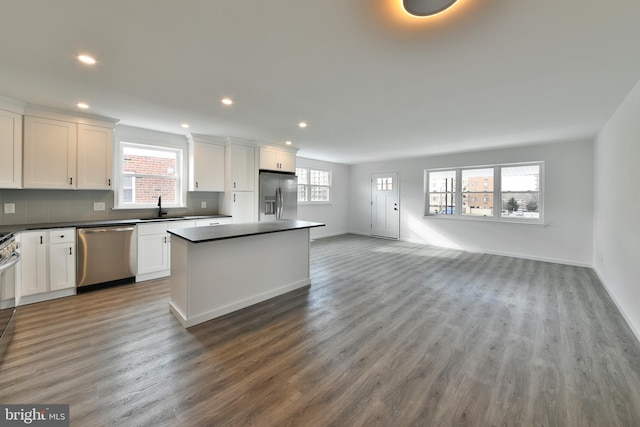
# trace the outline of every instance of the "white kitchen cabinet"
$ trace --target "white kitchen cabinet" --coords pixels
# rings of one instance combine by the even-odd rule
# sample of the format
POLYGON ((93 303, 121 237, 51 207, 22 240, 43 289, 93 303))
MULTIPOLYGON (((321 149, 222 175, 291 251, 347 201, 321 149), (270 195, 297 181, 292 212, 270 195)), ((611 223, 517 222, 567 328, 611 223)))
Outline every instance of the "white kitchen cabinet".
POLYGON ((232 141, 225 148, 225 170, 226 178, 225 192, 220 195, 219 202, 219 213, 232 216, 234 223, 257 221, 255 183, 257 176, 257 170, 255 158, 256 147, 252 145, 236 143, 232 141))
POLYGON ((19 234, 19 250, 21 257, 19 265, 20 271, 19 279, 20 283, 19 289, 22 296, 44 293, 48 290, 48 266, 47 257, 48 235, 47 231, 43 230, 23 232, 19 234))
POLYGON ((223 218, 216 218, 200 219, 196 220, 196 227, 212 226, 219 225, 229 224, 233 224, 233 218, 225 217, 221 217, 223 218))
POLYGON ((23 158, 24 188, 61 189, 75 188, 77 181, 75 172, 77 160, 77 124, 69 122, 44 118, 24 116, 24 154, 23 158))
POLYGON ((0 153, 3 153, 0 157, 0 188, 22 188, 22 115, 10 111, 0 110, 0 153))
POLYGON ((228 184, 225 190, 238 191, 255 191, 256 168, 255 165, 255 147, 253 146, 236 143, 231 143, 225 147, 225 171, 228 177, 228 184))
POLYGON ((190 167, 189 180, 189 191, 198 191, 221 192, 225 190, 225 146, 221 143, 212 143, 208 137, 194 135, 189 147, 189 163, 190 167))
POLYGON ((230 207, 229 212, 225 212, 225 214, 232 215, 234 223, 239 223, 252 222, 256 221, 256 215, 257 217, 255 202, 255 192, 234 192, 229 196, 230 207))
POLYGON ((115 124, 111 119, 97 120, 84 119, 57 113, 30 110, 24 117, 23 168, 23 188, 56 189, 89 189, 108 190, 112 188, 113 158, 113 128, 115 124))
POLYGON ((76 287, 76 234, 75 229, 56 229, 48 232, 49 238, 49 290, 57 290, 76 287))
POLYGON ((21 255, 20 270, 18 277, 18 285, 21 297, 21 304, 36 302, 64 296, 76 294, 76 259, 75 250, 76 236, 74 228, 41 230, 21 232, 17 237, 20 243, 19 250, 21 255))
POLYGON ((77 167, 77 189, 86 189, 110 190, 112 186, 113 162, 113 129, 104 127, 82 124, 78 124, 77 167))
POLYGON ((170 276, 170 235, 167 230, 173 228, 187 228, 196 226, 196 221, 192 220, 184 221, 165 221, 137 224, 137 260, 138 268, 136 277, 136 281, 141 281, 170 276))
POLYGON ((295 152, 268 147, 260 147, 260 151, 259 170, 269 170, 283 172, 296 172, 296 156, 295 152))

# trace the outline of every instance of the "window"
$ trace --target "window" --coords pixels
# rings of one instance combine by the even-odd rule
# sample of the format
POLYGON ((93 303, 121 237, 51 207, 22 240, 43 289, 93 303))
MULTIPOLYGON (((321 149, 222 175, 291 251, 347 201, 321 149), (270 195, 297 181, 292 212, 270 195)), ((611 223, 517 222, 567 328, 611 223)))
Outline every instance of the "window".
POLYGON ((425 216, 475 217, 489 220, 508 221, 519 220, 527 222, 538 223, 543 222, 543 193, 542 189, 544 162, 458 168, 442 170, 425 170, 425 216), (461 207, 458 211, 455 206, 461 207))
POLYGON ((380 191, 393 191, 393 178, 391 177, 384 177, 382 178, 377 178, 377 184, 376 182, 377 190, 380 191))
POLYGON ((184 205, 183 186, 183 149, 179 148, 124 142, 120 142, 118 163, 119 171, 119 181, 116 206, 120 208, 153 208, 157 207, 159 196, 162 196, 162 207, 176 207, 184 205))
POLYGON ((540 187, 541 165, 528 165, 505 167, 501 167, 501 183, 502 187, 501 200, 501 215, 506 218, 517 217, 539 220, 541 210, 541 194, 540 187))
POLYGON ((428 172, 428 198, 429 202, 426 215, 454 215, 456 202, 456 170, 445 170, 439 171, 428 172))
POLYGON ((298 178, 298 202, 305 203, 329 203, 331 200, 331 171, 302 167, 304 168, 296 168, 296 174, 298 178))
POLYGON ((493 168, 483 168, 481 169, 464 169, 461 171, 462 181, 462 214, 470 216, 493 217, 493 186, 494 182, 493 175, 493 168), (481 183, 482 188, 478 189, 481 183))

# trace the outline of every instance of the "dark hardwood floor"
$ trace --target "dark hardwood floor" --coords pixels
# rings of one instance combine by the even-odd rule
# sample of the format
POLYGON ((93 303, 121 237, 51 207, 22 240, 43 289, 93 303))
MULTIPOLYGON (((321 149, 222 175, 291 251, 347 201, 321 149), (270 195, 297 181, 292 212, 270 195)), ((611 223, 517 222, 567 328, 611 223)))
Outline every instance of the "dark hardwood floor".
POLYGON ((640 346, 592 270, 556 264, 449 250, 407 243, 347 235, 312 242, 312 285, 185 331, 168 311, 168 280, 159 280, 113 288, 19 308, 15 338, 0 368, 0 403, 70 403, 72 426, 558 426, 640 426, 640 346))

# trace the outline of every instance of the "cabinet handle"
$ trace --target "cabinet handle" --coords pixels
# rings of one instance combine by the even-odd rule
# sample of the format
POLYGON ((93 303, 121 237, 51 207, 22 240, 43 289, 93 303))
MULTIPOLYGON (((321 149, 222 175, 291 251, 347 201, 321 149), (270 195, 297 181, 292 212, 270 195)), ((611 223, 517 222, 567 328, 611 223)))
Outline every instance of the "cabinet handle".
POLYGON ((108 179, 108 186, 111 186, 111 179, 108 179))
POLYGON ((69 255, 72 255, 72 249, 70 246, 69 251, 69 255))
POLYGON ((233 183, 233 187, 235 190, 236 186, 236 182, 233 183))
POLYGON ((70 177, 70 185, 73 185, 73 179, 74 178, 70 177))
POLYGON ((234 200, 233 200, 235 204, 236 200, 236 194, 234 194, 234 200))
POLYGON ((165 235, 164 240, 165 245, 167 242, 167 238, 165 235))
POLYGON ((40 243, 42 246, 43 242, 43 236, 40 236, 40 243))
POLYGON ((196 180, 195 184, 195 188, 198 188, 198 183, 196 180))

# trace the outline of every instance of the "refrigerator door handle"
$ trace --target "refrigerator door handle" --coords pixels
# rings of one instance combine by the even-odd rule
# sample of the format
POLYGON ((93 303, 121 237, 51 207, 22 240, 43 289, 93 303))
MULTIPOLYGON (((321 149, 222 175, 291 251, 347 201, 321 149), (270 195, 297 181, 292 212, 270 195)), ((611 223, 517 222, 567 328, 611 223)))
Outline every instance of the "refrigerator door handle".
POLYGON ((281 218, 282 220, 283 200, 282 191, 280 187, 279 186, 276 190, 276 219, 280 220, 281 218))

